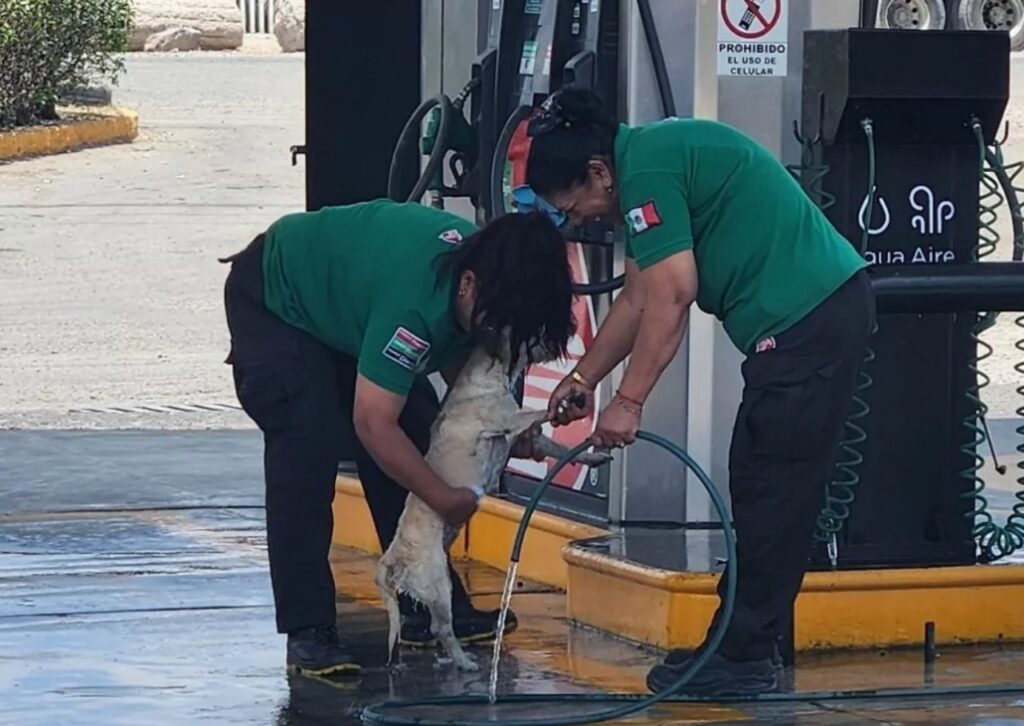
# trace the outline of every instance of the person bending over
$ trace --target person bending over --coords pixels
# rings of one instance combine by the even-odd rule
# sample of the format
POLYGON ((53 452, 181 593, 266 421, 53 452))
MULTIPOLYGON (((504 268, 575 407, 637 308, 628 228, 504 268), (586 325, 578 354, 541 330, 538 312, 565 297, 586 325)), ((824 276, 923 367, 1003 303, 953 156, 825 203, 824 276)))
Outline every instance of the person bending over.
MULTIPOLYGON (((451 384, 475 340, 510 325, 514 341, 542 342, 556 351, 572 332, 571 276, 562 236, 544 215, 508 215, 481 229, 453 214, 417 204, 381 200, 283 216, 232 258, 225 286, 225 308, 231 343, 229 358, 239 403, 263 432, 268 552, 278 631, 287 634, 288 669, 321 675, 358 672, 359 666, 341 646, 336 628, 335 588, 327 557, 332 537, 332 504, 339 460, 354 459, 383 552, 392 541, 408 492, 412 492, 452 525, 465 524, 478 506, 474 492, 443 482, 423 460, 439 402, 427 375, 438 371, 451 384)), ((452 567, 454 632, 464 642, 494 637, 498 613, 478 611, 452 567)), ((433 643, 428 611, 403 597, 401 641, 417 646, 433 643)), ((512 452, 516 456, 533 456, 525 437, 512 452)))
MULTIPOLYGON (((636 127, 616 123, 591 91, 567 89, 551 96, 531 123, 526 182, 535 193, 575 223, 601 218, 626 226, 626 281, 589 350, 551 395, 550 411, 561 425, 591 413, 594 387, 629 355, 619 389, 598 418, 594 438, 597 445, 619 447, 634 442, 646 400, 683 339, 692 303, 720 320, 732 341, 744 355, 742 400, 736 417, 729 457, 730 489, 738 550, 736 568, 738 580, 736 611, 720 648, 684 690, 693 694, 755 693, 777 687, 777 639, 800 588, 812 545, 813 531, 876 312, 863 260, 810 200, 785 168, 765 149, 734 128, 711 120, 673 119, 636 127), (580 393, 585 403, 559 414, 561 402, 580 393)), ((657 692, 672 684, 698 654, 675 650, 648 674, 648 687, 657 692)), ((721 603, 707 637, 721 616, 721 603)), ((720 599, 727 579, 721 577, 720 599)))

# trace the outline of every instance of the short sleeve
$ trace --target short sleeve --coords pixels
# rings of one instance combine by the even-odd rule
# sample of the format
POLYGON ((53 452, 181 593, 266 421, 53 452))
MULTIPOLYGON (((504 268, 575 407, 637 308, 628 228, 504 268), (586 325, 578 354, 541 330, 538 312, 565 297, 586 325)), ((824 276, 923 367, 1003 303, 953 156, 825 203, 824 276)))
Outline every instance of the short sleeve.
POLYGON ((675 253, 692 249, 693 240, 690 216, 681 176, 670 172, 643 172, 635 175, 623 181, 620 196, 626 230, 626 256, 635 260, 640 270, 648 267, 675 253))
POLYGON ((408 393, 417 374, 425 369, 431 350, 431 336, 428 328, 417 313, 409 312, 405 314, 383 314, 371 317, 364 335, 358 362, 358 372, 374 383, 392 392, 403 396, 408 393))

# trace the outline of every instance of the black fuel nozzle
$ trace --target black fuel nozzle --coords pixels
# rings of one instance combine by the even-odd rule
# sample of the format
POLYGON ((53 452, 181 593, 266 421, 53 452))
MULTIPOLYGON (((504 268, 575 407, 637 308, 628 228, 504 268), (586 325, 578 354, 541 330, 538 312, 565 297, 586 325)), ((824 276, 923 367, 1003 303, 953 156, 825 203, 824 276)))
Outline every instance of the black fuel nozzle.
POLYGON ((586 403, 586 396, 582 393, 575 393, 564 399, 565 405, 580 408, 584 407, 586 403))

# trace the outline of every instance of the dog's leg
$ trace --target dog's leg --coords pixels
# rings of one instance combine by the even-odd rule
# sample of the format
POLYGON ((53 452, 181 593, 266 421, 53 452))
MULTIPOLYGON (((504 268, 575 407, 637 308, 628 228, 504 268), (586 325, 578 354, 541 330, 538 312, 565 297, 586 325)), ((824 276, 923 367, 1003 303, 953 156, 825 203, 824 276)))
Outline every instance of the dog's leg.
POLYGON ((474 658, 469 654, 465 652, 455 636, 453 628, 453 616, 451 604, 451 584, 446 571, 446 575, 438 585, 434 592, 434 597, 424 603, 430 612, 432 632, 445 651, 458 669, 466 671, 477 671, 479 667, 474 658))
POLYGON ((375 578, 377 586, 388 615, 389 628, 388 639, 388 656, 387 665, 391 664, 397 643, 401 627, 401 618, 398 599, 396 590, 388 584, 388 566, 379 566, 375 578))
MULTIPOLYGON (((570 452, 568 448, 556 442, 544 434, 539 434, 534 441, 534 449, 538 454, 555 459, 560 459, 570 452)), ((609 452, 596 451, 592 452, 583 452, 573 458, 573 462, 595 467, 605 464, 613 458, 609 452)))
POLYGON ((508 415, 502 422, 483 431, 482 436, 503 436, 513 439, 537 424, 542 423, 548 419, 547 411, 541 410, 518 410, 508 415))

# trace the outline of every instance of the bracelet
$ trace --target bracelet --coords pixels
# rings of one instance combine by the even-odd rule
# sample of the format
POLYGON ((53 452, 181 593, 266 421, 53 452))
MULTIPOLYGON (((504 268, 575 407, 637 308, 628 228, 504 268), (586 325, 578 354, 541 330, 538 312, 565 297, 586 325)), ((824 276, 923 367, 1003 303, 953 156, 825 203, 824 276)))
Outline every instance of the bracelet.
POLYGON ((615 397, 619 404, 628 411, 637 415, 642 414, 643 403, 621 393, 621 391, 617 391, 615 397))
POLYGON ((579 373, 578 369, 574 369, 570 374, 570 378, 574 381, 580 384, 589 390, 593 390, 594 386, 580 373, 579 373))

